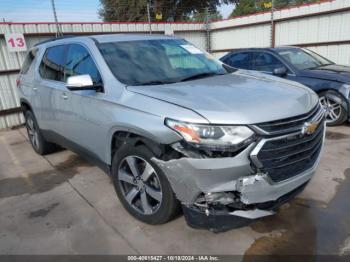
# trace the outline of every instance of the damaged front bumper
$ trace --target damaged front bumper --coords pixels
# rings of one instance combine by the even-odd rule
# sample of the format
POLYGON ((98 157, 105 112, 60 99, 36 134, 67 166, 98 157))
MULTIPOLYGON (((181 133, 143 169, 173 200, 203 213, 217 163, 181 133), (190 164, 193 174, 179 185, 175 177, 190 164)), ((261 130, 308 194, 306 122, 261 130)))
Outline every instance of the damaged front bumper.
POLYGON ((183 157, 183 158, 165 161, 154 158, 152 159, 162 170, 166 175, 177 197, 182 202, 185 217, 189 225, 194 227, 207 228, 217 231, 224 230, 229 227, 241 226, 246 223, 254 219, 274 214, 274 210, 280 205, 300 191, 311 178, 314 174, 319 161, 319 157, 312 168, 288 179, 277 183, 272 181, 266 174, 257 172, 251 165, 250 156, 251 151, 257 145, 253 143, 233 158, 204 158, 200 159, 183 157), (202 205, 199 199, 205 200, 206 204, 202 205), (213 205, 208 206, 208 199, 213 205))
POLYGON ((287 202, 300 193, 304 189, 307 184, 307 182, 292 191, 274 201, 270 201, 265 203, 261 203, 257 205, 252 209, 248 210, 237 210, 232 212, 212 210, 207 212, 200 209, 194 206, 189 206, 183 205, 183 210, 185 218, 189 226, 199 229, 208 229, 214 232, 222 232, 231 229, 237 228, 248 225, 256 219, 267 216, 275 214, 276 209, 282 205, 287 202))

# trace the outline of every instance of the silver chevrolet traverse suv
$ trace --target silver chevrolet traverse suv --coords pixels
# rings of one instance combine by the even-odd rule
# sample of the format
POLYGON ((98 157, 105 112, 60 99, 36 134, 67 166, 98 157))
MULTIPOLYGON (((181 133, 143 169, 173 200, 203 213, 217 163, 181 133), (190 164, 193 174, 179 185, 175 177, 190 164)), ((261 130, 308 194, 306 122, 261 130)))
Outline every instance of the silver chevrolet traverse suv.
POLYGON ((62 38, 40 43, 30 50, 22 68, 18 81, 20 100, 25 116, 29 139, 35 151, 40 154, 46 154, 54 151, 58 145, 71 150, 94 162, 111 176, 119 199, 130 214, 142 221, 152 224, 165 223, 174 217, 181 208, 189 225, 198 228, 207 228, 218 231, 243 225, 257 218, 273 214, 280 205, 300 192, 314 174, 323 144, 325 128, 324 113, 314 92, 298 83, 254 72, 233 69, 223 64, 204 51, 182 39, 160 35, 143 35, 121 34, 62 38))

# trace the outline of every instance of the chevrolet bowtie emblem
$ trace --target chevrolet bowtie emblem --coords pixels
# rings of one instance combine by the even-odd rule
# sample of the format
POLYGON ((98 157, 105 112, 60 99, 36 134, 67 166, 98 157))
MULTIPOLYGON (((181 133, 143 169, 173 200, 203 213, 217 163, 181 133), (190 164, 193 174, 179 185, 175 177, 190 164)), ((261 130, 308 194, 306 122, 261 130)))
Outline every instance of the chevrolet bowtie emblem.
POLYGON ((318 126, 318 123, 312 122, 305 122, 303 126, 301 131, 303 135, 304 134, 310 135, 313 134, 315 132, 318 126))

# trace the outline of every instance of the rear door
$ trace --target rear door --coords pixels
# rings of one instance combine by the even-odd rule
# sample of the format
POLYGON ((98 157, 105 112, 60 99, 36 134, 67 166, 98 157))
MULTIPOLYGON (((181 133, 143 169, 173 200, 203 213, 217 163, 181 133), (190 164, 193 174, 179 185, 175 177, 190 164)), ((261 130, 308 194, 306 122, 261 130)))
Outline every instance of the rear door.
POLYGON ((235 53, 227 57, 223 60, 223 62, 233 67, 241 69, 251 70, 252 68, 252 53, 250 52, 238 52, 240 53, 235 53))
POLYGON ((59 45, 47 48, 42 58, 39 68, 40 79, 38 88, 40 93, 40 107, 41 115, 39 125, 42 130, 46 130, 63 136, 62 129, 62 115, 66 109, 60 107, 60 101, 64 96, 66 89, 64 79, 64 68, 66 52, 66 45, 59 45))

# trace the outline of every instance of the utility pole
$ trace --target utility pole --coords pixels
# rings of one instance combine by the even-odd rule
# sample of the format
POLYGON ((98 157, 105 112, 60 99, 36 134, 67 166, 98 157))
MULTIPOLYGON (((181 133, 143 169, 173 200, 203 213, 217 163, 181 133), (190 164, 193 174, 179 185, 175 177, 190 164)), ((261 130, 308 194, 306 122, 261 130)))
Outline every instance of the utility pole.
POLYGON ((54 0, 51 0, 52 7, 53 11, 54 18, 56 25, 56 37, 61 36, 62 34, 62 33, 59 26, 58 21, 57 15, 56 11, 55 4, 54 0))
POLYGON ((210 20, 209 7, 206 7, 205 10, 205 22, 206 38, 206 42, 207 46, 206 47, 208 53, 209 51, 209 54, 211 50, 211 46, 210 31, 210 20))
POLYGON ((274 2, 276 1, 272 0, 271 1, 271 17, 270 34, 270 47, 275 47, 275 28, 274 15, 275 7, 274 2))
POLYGON ((150 9, 150 1, 147 1, 147 13, 148 17, 149 29, 149 34, 152 34, 151 22, 150 9))

